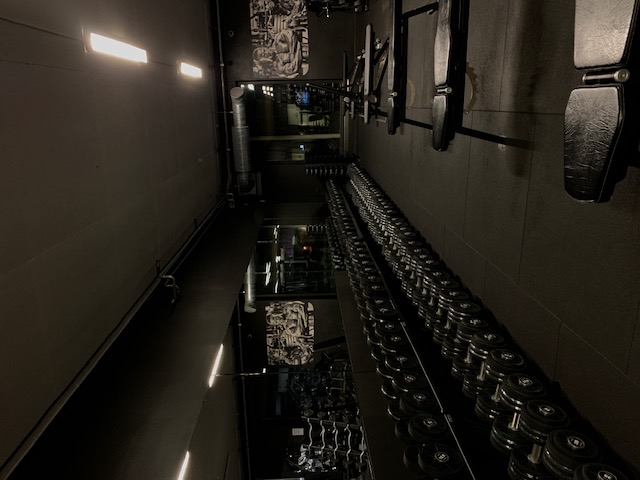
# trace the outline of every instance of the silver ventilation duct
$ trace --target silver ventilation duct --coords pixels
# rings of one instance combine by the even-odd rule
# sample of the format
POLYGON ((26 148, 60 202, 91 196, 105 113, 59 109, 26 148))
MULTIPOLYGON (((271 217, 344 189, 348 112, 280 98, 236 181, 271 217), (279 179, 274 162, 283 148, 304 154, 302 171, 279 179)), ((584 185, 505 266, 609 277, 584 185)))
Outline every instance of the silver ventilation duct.
POLYGON ((232 139, 234 155, 234 166, 236 173, 240 193, 247 193, 254 187, 254 181, 250 157, 249 132, 249 128, 246 124, 246 110, 245 105, 244 90, 239 87, 233 87, 230 92, 232 103, 233 118, 232 139))
POLYGON ((256 274, 255 255, 252 255, 245 274, 245 292, 244 311, 248 313, 256 313, 256 274))

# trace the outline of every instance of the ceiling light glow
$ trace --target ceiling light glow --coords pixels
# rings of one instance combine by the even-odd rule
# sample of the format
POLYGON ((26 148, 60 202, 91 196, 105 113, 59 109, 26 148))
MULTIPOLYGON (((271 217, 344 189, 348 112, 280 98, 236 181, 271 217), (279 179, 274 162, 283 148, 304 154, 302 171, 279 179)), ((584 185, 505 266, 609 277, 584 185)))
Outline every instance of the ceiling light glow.
POLYGON ((90 46, 93 51, 132 61, 140 63, 147 63, 147 54, 145 50, 139 48, 129 44, 106 37, 91 32, 90 37, 90 46))
POLYGON ((189 76, 195 78, 202 78, 203 74, 202 69, 193 65, 184 62, 180 62, 180 73, 186 76, 189 76))

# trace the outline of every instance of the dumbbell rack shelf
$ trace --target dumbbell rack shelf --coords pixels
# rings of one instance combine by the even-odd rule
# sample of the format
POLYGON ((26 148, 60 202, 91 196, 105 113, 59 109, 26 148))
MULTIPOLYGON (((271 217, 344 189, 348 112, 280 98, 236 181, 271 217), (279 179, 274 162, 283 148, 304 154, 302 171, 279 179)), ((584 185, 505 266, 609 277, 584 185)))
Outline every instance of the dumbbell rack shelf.
MULTIPOLYGON (((367 230, 359 216, 354 214, 353 207, 347 196, 342 193, 349 213, 356 228, 358 236, 364 240, 398 311, 402 327, 436 398, 440 411, 463 458, 467 471, 463 472, 466 480, 480 480, 488 478, 503 478, 506 471, 507 458, 497 453, 488 442, 490 426, 480 423, 473 412, 473 405, 461 394, 461 384, 449 376, 450 367, 435 348, 428 348, 432 343, 432 339, 420 330, 422 326, 410 321, 411 309, 370 235, 361 233, 367 230)), ((394 435, 395 422, 387 415, 387 401, 381 392, 381 380, 376 371, 376 365, 370 354, 370 348, 363 335, 360 317, 347 272, 335 272, 337 294, 343 319, 345 334, 353 367, 355 384, 369 450, 373 478, 384 479, 397 477, 399 471, 410 475, 402 460, 405 446, 394 435)))

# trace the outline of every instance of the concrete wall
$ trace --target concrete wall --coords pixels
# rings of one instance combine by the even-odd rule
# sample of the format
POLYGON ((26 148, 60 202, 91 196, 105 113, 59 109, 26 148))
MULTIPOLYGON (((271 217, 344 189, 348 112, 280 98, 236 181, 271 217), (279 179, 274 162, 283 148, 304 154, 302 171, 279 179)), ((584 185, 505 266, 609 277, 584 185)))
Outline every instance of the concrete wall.
POLYGON ((0 432, 0 466, 5 461, 52 403, 59 396, 156 275, 156 260, 164 264, 193 230, 194 224, 215 202, 219 192, 212 119, 207 3, 201 0, 73 1, 40 2, 33 0, 4 0, 0 5, 0 169, 0 432), (91 31, 114 37, 147 49, 150 62, 140 66, 86 51, 82 35, 91 31), (178 76, 176 66, 180 59, 202 67, 206 75, 201 81, 178 76))
MULTIPOLYGON (((604 436, 611 446, 638 468, 640 461, 637 434, 640 423, 640 321, 640 172, 634 167, 617 187, 612 202, 589 206, 575 202, 563 191, 563 115, 570 90, 581 83, 573 65, 573 36, 574 2, 503 0, 471 2, 467 65, 472 69, 476 91, 475 106, 464 118, 464 125, 477 131, 528 141, 529 149, 506 146, 458 134, 448 152, 434 152, 430 130, 404 125, 395 137, 387 136, 385 124, 359 127, 359 152, 363 164, 471 291, 479 297, 551 379, 557 381, 573 404, 604 436)), ((436 17, 422 16, 410 20, 408 77, 415 88, 408 112, 410 118, 430 122, 433 91, 433 45, 436 17)), ((389 2, 373 0, 371 14, 358 17, 356 42, 360 43, 365 23, 371 20, 382 38, 390 32, 389 2)), ((405 1, 405 10, 426 2, 405 1)))

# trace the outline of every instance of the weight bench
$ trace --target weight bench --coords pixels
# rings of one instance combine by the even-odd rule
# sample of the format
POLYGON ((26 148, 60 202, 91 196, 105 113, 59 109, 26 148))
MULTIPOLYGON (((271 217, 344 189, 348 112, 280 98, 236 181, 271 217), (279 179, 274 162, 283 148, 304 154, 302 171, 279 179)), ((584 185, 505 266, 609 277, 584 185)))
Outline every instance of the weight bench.
POLYGON ((433 99, 432 115, 433 133, 433 148, 438 151, 445 151, 455 134, 456 129, 461 126, 464 107, 464 95, 469 9, 469 0, 438 0, 438 18, 434 49, 434 77, 436 89, 436 93, 433 99))
POLYGON ((636 80, 628 69, 635 57, 633 45, 640 0, 618 0, 614 2, 601 0, 576 0, 574 46, 574 63, 576 68, 585 72, 582 78, 584 85, 576 88, 571 92, 565 111, 564 142, 564 184, 566 192, 576 200, 584 202, 606 202, 611 198, 616 183, 624 178, 629 161, 636 159, 638 152, 638 112, 636 80))

